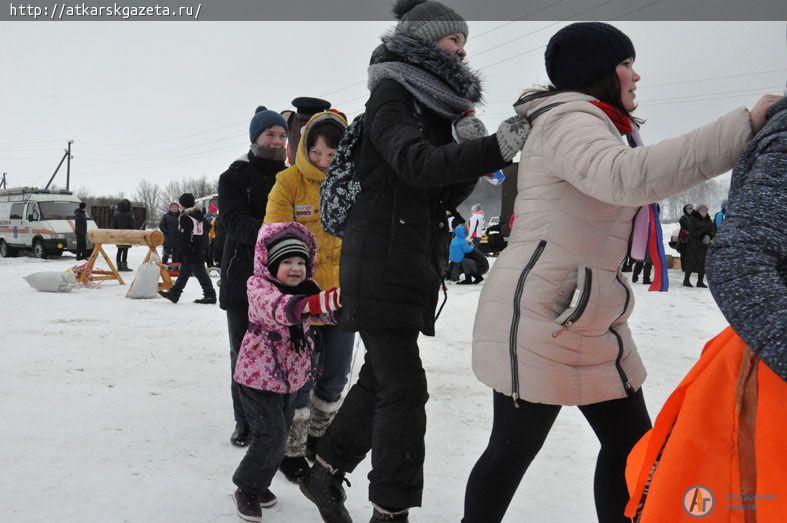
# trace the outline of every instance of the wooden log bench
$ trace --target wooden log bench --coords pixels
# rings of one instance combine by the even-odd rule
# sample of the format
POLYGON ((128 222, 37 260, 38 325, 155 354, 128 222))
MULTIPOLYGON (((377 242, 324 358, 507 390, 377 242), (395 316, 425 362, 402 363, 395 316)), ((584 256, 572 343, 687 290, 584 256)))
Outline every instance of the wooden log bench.
POLYGON ((88 232, 88 237, 94 246, 92 253, 88 260, 88 270, 82 272, 79 277, 79 282, 84 282, 90 279, 94 281, 117 281, 122 285, 126 284, 110 258, 103 249, 103 245, 131 245, 148 246, 148 251, 142 263, 154 262, 159 267, 161 278, 159 285, 159 290, 167 290, 172 287, 173 283, 166 268, 163 264, 156 248, 164 244, 164 234, 158 230, 138 230, 96 229, 88 232), (95 264, 100 254, 108 266, 108 270, 95 268, 95 264))

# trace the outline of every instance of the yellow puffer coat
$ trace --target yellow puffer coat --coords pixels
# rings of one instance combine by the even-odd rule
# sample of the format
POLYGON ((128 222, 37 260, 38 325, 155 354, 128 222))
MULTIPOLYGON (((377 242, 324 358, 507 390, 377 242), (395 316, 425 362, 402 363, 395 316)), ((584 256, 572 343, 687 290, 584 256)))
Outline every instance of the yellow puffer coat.
POLYGON ((339 264, 341 248, 341 240, 322 231, 319 211, 320 187, 325 178, 325 174, 309 162, 306 147, 307 137, 314 124, 330 119, 340 123, 343 128, 347 127, 347 121, 336 113, 326 111, 315 114, 304 127, 297 151, 295 164, 277 175, 275 184, 268 197, 264 223, 296 221, 306 226, 317 240, 318 246, 314 279, 321 289, 325 289, 339 286, 339 264))

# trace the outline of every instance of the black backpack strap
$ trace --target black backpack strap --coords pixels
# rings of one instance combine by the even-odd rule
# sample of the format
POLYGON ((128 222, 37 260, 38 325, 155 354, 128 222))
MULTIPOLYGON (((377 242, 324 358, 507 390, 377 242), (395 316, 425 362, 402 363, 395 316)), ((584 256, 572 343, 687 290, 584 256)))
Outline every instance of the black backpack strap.
POLYGON ((550 104, 540 108, 528 115, 526 115, 526 119, 530 122, 531 126, 536 118, 548 111, 558 106, 563 104, 565 102, 556 102, 551 104, 550 104))

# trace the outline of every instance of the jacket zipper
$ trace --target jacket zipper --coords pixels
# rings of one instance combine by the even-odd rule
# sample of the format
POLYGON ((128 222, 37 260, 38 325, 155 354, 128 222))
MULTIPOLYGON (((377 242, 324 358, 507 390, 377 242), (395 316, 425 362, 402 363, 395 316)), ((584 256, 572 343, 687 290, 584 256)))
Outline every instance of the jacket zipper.
MULTIPOLYGON (((624 350, 622 339, 618 333, 610 326, 609 330, 616 338, 618 345, 618 354, 615 361, 615 365, 621 380, 627 396, 631 396, 635 392, 628 377, 622 367, 621 362, 624 350)), ((618 319, 624 315, 628 307, 630 300, 630 293, 627 287, 620 279, 619 274, 616 274, 616 280, 623 286, 626 293, 626 299, 623 311, 618 318, 618 319)))
POLYGON ((516 288, 513 302, 514 310, 511 327, 509 341, 509 347, 511 363, 512 385, 512 397, 514 402, 514 406, 518 408, 519 390, 518 364, 517 347, 517 334, 521 311, 521 299, 526 278, 540 257, 545 248, 546 244, 546 240, 541 240, 519 277, 516 288))
POLYGON ((562 327, 551 335, 555 338, 562 334, 566 329, 570 327, 583 315, 587 305, 589 302, 592 284, 592 270, 586 267, 585 270, 585 284, 575 310, 566 320, 561 323, 562 327))

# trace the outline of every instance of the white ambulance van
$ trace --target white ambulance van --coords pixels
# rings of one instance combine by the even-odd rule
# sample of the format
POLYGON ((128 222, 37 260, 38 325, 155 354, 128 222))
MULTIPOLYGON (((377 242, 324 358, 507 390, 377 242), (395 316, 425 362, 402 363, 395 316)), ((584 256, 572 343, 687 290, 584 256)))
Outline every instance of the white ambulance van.
MULTIPOLYGON (((76 240, 74 214, 81 200, 70 192, 63 190, 45 190, 29 187, 0 190, 0 257, 15 257, 20 249, 31 250, 37 258, 45 258, 49 255, 59 256, 64 251, 76 252, 76 240)), ((95 222, 88 215, 87 226, 89 231, 98 228, 95 222)), ((93 248, 88 241, 88 250, 93 248)))

